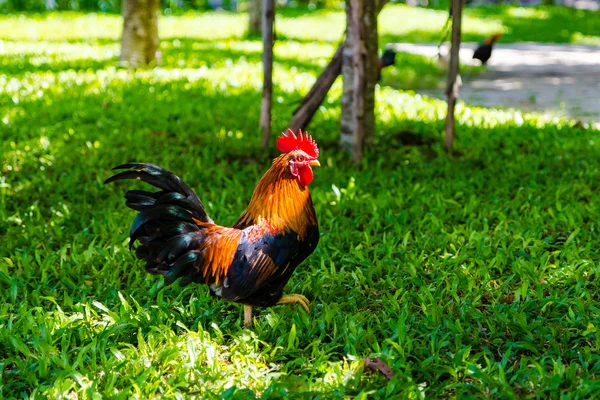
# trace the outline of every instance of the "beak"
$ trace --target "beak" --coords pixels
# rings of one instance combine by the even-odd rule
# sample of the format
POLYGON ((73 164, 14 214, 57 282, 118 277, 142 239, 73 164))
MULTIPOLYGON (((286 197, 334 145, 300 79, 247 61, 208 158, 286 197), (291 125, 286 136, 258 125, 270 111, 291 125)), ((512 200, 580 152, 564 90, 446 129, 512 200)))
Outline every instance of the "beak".
POLYGON ((315 160, 310 161, 309 165, 314 166, 319 166, 321 165, 318 160, 315 159, 315 160))

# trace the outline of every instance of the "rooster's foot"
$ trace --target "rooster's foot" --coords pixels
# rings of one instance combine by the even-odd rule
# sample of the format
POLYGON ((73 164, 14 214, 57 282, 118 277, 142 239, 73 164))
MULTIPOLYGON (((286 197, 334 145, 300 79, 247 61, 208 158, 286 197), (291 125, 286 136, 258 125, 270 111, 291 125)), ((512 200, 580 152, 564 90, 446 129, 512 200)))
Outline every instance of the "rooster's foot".
POLYGON ((246 305, 244 305, 244 323, 243 327, 246 328, 247 328, 251 325, 252 321, 252 306, 246 305))
POLYGON ((277 304, 292 304, 296 303, 300 304, 308 313, 310 311, 309 307, 310 303, 308 299, 304 296, 299 294, 292 294, 290 295, 286 295, 280 298, 280 299, 277 304))

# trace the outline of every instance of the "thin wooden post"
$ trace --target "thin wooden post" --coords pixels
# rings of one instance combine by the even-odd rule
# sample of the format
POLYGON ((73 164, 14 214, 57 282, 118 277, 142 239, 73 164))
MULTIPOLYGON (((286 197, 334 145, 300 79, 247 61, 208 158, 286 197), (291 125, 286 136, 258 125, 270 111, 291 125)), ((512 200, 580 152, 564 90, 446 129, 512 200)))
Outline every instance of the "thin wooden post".
POLYGON ((450 59, 449 71, 446 92, 448 103, 448 110, 445 123, 445 130, 444 147, 447 152, 452 153, 453 145, 456 135, 455 122, 455 107, 459 92, 459 82, 458 78, 459 70, 459 55, 461 39, 462 0, 452 0, 451 6, 452 28, 450 59))
POLYGON ((263 81, 263 88, 261 106, 260 127, 262 131, 262 146, 267 148, 271 132, 272 86, 273 53, 274 37, 273 27, 274 21, 275 7, 274 0, 263 0, 262 28, 263 48, 263 52, 262 59, 264 72, 263 81))

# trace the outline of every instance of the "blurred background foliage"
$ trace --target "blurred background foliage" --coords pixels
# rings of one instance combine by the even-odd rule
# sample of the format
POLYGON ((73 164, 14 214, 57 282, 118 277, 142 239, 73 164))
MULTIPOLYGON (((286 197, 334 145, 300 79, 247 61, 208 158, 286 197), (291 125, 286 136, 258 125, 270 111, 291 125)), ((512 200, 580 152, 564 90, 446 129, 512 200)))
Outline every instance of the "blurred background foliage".
MULTIPOLYGON (((61 11, 66 10, 95 11, 115 13, 120 13, 122 0, 0 0, 0 12, 20 12, 24 11, 37 12, 57 10, 61 11)), ((247 0, 162 0, 162 8, 166 14, 172 13, 176 13, 188 10, 212 10, 220 8, 233 11, 242 11, 247 9, 247 0)), ((325 8, 336 8, 344 6, 344 2, 339 0, 278 0, 278 5, 290 8, 303 7, 301 8, 309 7, 310 9, 325 8)))

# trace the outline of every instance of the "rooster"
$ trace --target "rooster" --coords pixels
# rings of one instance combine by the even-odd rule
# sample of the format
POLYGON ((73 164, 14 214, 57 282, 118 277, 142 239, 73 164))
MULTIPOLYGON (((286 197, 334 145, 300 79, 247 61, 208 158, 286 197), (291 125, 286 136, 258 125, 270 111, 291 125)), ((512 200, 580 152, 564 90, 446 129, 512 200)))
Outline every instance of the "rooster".
POLYGON ((395 64, 395 58, 396 54, 394 50, 390 49, 386 49, 384 53, 382 55, 378 60, 377 65, 377 81, 379 82, 381 79, 381 70, 384 68, 395 64))
POLYGON ((130 229, 130 250, 137 240, 136 257, 146 262, 146 272, 163 275, 166 283, 170 284, 181 278, 179 285, 184 286, 193 282, 208 284, 212 296, 244 305, 244 327, 248 327, 252 320, 252 307, 269 307, 278 304, 299 303, 308 313, 310 300, 299 294, 283 295, 283 289, 297 266, 313 253, 319 241, 319 232, 316 216, 308 186, 313 179, 312 167, 321 165, 318 160, 319 150, 312 137, 299 131, 297 136, 290 130, 277 138, 277 147, 283 154, 273 160, 272 165, 258 183, 246 210, 232 228, 218 225, 209 217, 200 199, 180 178, 156 165, 139 163, 127 163, 114 168, 127 170, 110 177, 105 183, 137 178, 161 190, 155 192, 132 190, 125 193, 126 206, 139 212, 130 229))
POLYGON ((476 48, 473 55, 473 59, 477 59, 481 61, 482 65, 485 65, 491 56, 492 52, 493 45, 502 35, 499 33, 497 33, 484 40, 484 42, 480 44, 480 46, 476 48))

